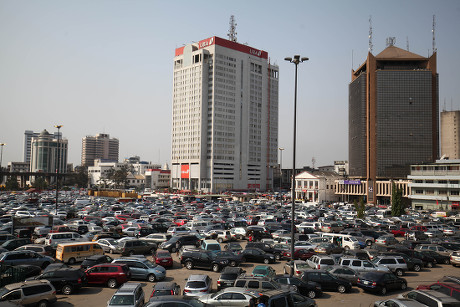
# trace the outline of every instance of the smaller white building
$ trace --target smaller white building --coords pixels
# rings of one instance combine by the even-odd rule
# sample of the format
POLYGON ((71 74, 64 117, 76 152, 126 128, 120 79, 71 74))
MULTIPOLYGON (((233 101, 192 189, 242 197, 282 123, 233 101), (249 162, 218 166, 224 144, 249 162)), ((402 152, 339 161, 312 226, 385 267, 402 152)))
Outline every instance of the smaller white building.
POLYGON ((319 171, 309 172, 305 171, 295 177, 295 200, 301 200, 320 203, 323 202, 335 202, 339 200, 339 196, 335 194, 335 181, 342 177, 334 172, 324 171, 319 171))
POLYGON ((167 164, 165 164, 165 166, 161 169, 150 169, 145 172, 145 187, 154 190, 164 189, 170 187, 171 173, 169 169, 167 164))

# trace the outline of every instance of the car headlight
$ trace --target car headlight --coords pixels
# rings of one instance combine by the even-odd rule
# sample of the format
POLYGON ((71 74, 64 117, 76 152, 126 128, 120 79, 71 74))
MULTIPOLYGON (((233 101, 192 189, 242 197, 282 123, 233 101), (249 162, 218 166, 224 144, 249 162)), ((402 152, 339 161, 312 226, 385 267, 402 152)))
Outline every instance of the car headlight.
POLYGON ((274 256, 270 256, 270 259, 274 259, 274 256))

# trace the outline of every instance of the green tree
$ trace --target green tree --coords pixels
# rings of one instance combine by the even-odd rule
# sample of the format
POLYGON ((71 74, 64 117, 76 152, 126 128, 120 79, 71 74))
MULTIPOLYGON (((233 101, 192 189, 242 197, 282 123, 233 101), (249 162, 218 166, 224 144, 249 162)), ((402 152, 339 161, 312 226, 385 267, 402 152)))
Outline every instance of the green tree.
POLYGON ((47 188, 48 187, 48 183, 46 181, 43 177, 37 177, 33 183, 32 184, 33 187, 39 190, 43 190, 47 188))
POLYGON ((392 207, 391 212, 392 216, 401 216, 403 212, 402 197, 402 190, 401 188, 397 188, 395 183, 393 181, 392 186, 392 196, 391 201, 392 207))
POLYGON ((20 189, 19 184, 17 181, 17 179, 13 177, 8 177, 5 183, 5 186, 6 190, 12 191, 16 191, 20 189))
POLYGON ((76 186, 79 188, 86 188, 88 184, 88 175, 87 168, 85 167, 79 167, 77 170, 69 175, 66 180, 66 184, 70 186, 76 186))
POLYGON ((357 218, 364 218, 365 208, 365 206, 363 198, 360 198, 359 203, 359 205, 356 199, 354 201, 354 205, 355 209, 357 212, 357 218))
POLYGON ((121 168, 116 170, 113 168, 109 169, 107 173, 107 179, 111 180, 114 183, 115 187, 126 187, 128 172, 128 170, 126 166, 122 166, 121 168))

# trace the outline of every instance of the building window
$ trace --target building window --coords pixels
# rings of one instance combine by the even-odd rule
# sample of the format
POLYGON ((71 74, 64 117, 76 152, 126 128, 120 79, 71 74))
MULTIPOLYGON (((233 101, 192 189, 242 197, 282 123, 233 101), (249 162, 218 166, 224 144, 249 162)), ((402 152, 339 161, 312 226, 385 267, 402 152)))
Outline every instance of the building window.
POLYGON ((451 190, 450 193, 451 196, 458 196, 459 195, 459 191, 457 190, 451 190))
POLYGON ((423 194, 423 190, 415 190, 415 194, 423 194))

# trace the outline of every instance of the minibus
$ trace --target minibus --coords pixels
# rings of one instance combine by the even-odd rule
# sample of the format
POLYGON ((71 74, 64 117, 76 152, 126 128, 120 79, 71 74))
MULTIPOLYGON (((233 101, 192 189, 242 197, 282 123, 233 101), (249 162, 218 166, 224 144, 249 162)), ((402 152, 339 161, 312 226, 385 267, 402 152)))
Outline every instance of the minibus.
POLYGON ((102 248, 95 242, 77 242, 73 243, 61 243, 57 245, 56 255, 56 259, 63 262, 63 263, 67 263, 71 265, 82 261, 86 258, 93 255, 103 255, 104 253, 102 248))

